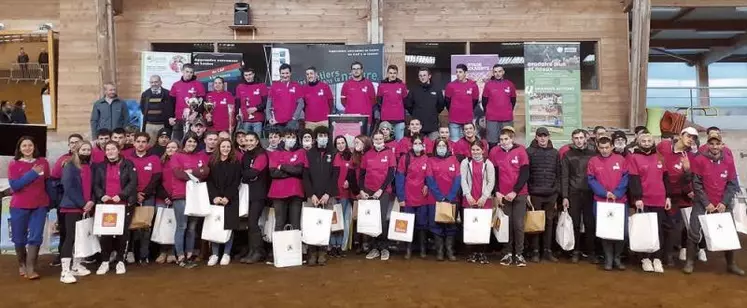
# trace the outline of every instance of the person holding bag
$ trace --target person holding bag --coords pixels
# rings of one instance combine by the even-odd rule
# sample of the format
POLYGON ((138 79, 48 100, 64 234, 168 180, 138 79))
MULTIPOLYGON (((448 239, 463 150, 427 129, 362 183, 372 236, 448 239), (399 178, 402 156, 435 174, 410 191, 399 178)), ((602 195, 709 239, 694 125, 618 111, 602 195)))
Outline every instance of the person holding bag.
MULTIPOLYGON (((430 194, 426 183, 426 178, 429 171, 428 156, 427 158, 424 139, 420 134, 410 136, 412 145, 408 152, 401 157, 399 161, 395 178, 396 182, 396 192, 404 213, 415 214, 415 228, 419 245, 420 257, 425 260, 427 254, 427 246, 428 232, 435 224, 435 200, 432 194, 430 194)), ((436 236, 436 248, 438 252, 437 256, 443 261, 443 239, 436 236)), ((412 254, 412 242, 408 242, 405 257, 406 261, 410 259, 412 254)))
MULTIPOLYGON (((348 229, 348 235, 353 234, 353 221, 357 215, 356 211, 357 209, 355 205, 360 198, 361 186, 360 188, 359 182, 361 166, 364 155, 374 147, 370 137, 366 135, 357 135, 353 141, 353 146, 351 151, 350 168, 346 179, 351 196, 351 215, 350 224, 348 229)), ((351 240, 351 246, 357 242, 358 246, 355 253, 358 254, 369 251, 372 241, 369 241, 369 237, 362 235, 358 235, 356 238, 351 240)), ((394 155, 394 150, 391 151, 394 155)))
POLYGON ((259 135, 253 131, 248 131, 245 137, 246 150, 242 158, 242 182, 249 185, 249 201, 248 230, 249 253, 240 259, 241 263, 252 264, 263 261, 265 257, 264 244, 259 224, 260 217, 266 205, 269 183, 268 158, 267 153, 261 144, 259 135))
POLYGON ((28 136, 22 136, 17 143, 14 158, 8 165, 8 180, 12 193, 10 208, 10 224, 13 231, 12 237, 19 266, 19 275, 32 280, 39 279, 39 275, 35 270, 41 244, 43 240, 44 228, 46 222, 49 200, 45 183, 50 175, 50 169, 48 161, 40 155, 33 138, 28 136))
MULTIPOLYGON (((150 142, 150 134, 143 132, 137 132, 134 138, 134 151, 126 158, 133 162, 135 166, 138 179, 137 194, 137 205, 141 207, 145 206, 150 207, 155 206, 155 196, 157 187, 161 186, 162 173, 162 169, 160 161, 158 157, 149 153, 148 149, 150 142)), ((130 245, 128 245, 128 256, 133 253, 135 240, 139 242, 139 256, 138 260, 141 265, 146 265, 150 262, 149 258, 150 234, 151 236, 150 227, 133 231, 130 245)))
MULTIPOLYGON (((218 150, 213 153, 210 163, 210 174, 207 180, 208 192, 213 205, 224 206, 224 230, 235 230, 239 229, 239 186, 241 183, 242 172, 241 163, 238 161, 231 139, 221 139, 218 143, 218 150)), ((229 265, 231 258, 231 251, 234 237, 232 232, 230 239, 225 243, 222 257, 220 259, 220 265, 229 265)), ((212 254, 209 258, 207 265, 212 266, 216 265, 219 261, 220 243, 211 243, 212 254)))
POLYGON ((60 251, 61 259, 61 271, 60 282, 67 284, 75 283, 77 281, 76 276, 86 276, 92 274, 89 270, 81 264, 82 258, 73 258, 73 254, 75 243, 75 237, 76 223, 83 219, 83 215, 90 213, 95 204, 92 198, 92 182, 91 161, 92 145, 87 141, 80 141, 76 147, 72 149, 70 159, 61 166, 62 170, 62 185, 64 190, 62 199, 60 205, 60 212, 65 214, 63 223, 70 234, 62 242, 60 251))
MULTIPOLYGON (((470 144, 471 157, 462 160, 460 165, 461 185, 462 193, 464 197, 462 207, 465 208, 477 208, 488 209, 493 208, 493 203, 491 197, 495 183, 495 168, 492 162, 486 159, 482 145, 478 140, 470 144)), ((466 261, 470 263, 490 264, 489 260, 485 252, 486 252, 488 245, 482 245, 479 249, 482 251, 477 253, 478 247, 475 245, 468 246, 471 251, 470 255, 466 261)), ((461 216, 464 217, 464 211, 461 216)))
POLYGON ((596 218, 593 213, 594 212, 593 197, 588 184, 587 176, 588 160, 596 154, 587 142, 587 132, 582 129, 577 129, 572 132, 572 143, 564 150, 559 148, 559 156, 561 160, 561 193, 563 209, 568 211, 572 218, 575 238, 575 245, 571 260, 574 264, 579 262, 582 254, 583 249, 589 254, 589 263, 598 264, 596 244, 596 218), (581 225, 583 219, 585 230, 583 243, 581 240, 581 225))
POLYGON ((110 270, 109 257, 112 252, 116 252, 116 274, 120 275, 127 273, 124 262, 129 234, 128 228, 131 218, 132 206, 137 203, 137 176, 134 164, 120 155, 120 149, 116 141, 106 142, 105 148, 106 160, 102 163, 95 164, 92 169, 93 177, 93 192, 94 198, 97 202, 115 204, 125 206, 124 230, 122 236, 101 236, 100 240, 104 259, 97 271, 96 275, 104 275, 110 270))
POLYGON ((286 224, 290 224, 294 230, 300 230, 301 223, 302 201, 304 194, 302 180, 304 168, 308 168, 308 163, 306 159, 306 152, 303 150, 298 142, 297 134, 294 130, 288 129, 284 134, 283 139, 277 151, 271 152, 268 155, 270 177, 272 178, 269 191, 267 196, 271 200, 275 210, 276 220, 275 231, 283 231, 286 224))
MULTIPOLYGON (((692 163, 693 177, 693 185, 695 196, 692 212, 690 218, 689 240, 687 244, 687 257, 683 272, 690 275, 694 270, 696 247, 701 240, 701 224, 698 217, 710 213, 717 213, 731 212, 734 207, 733 201, 735 194, 739 191, 738 180, 734 163, 723 153, 723 142, 720 134, 713 132, 707 138, 708 152, 696 157, 692 163)), ((739 276, 745 276, 745 272, 737 266, 735 250, 724 252, 727 266, 727 272, 739 276)))
MULTIPOLYGON (((306 151, 308 166, 303 172, 303 184, 308 206, 321 207, 328 209, 333 209, 333 206, 336 202, 333 197, 338 195, 337 186, 333 184, 338 178, 333 167, 333 155, 328 149, 328 137, 329 131, 326 126, 317 126, 313 132, 313 140, 312 147, 306 151)), ((307 252, 308 259, 306 265, 313 266, 317 264, 322 266, 327 264, 327 246, 315 246, 309 245, 307 252)))
MULTIPOLYGON (((430 158, 428 162, 429 165, 426 172, 426 183, 431 195, 436 201, 449 203, 455 206, 458 201, 459 193, 461 186, 461 175, 458 166, 460 166, 459 162, 455 156, 451 154, 452 150, 448 139, 441 138, 435 141, 434 150, 435 156, 430 158)), ((455 236, 457 232, 457 226, 455 222, 450 224, 446 223, 437 223, 434 216, 434 221, 430 228, 437 246, 437 260, 441 262, 444 258, 444 250, 449 261, 456 261, 454 246, 455 236)))
POLYGON ((352 223, 352 200, 353 196, 350 188, 351 184, 348 180, 348 175, 354 173, 351 169, 351 165, 352 153, 349 148, 347 141, 344 136, 337 136, 334 140, 335 151, 332 165, 333 169, 334 181, 336 181, 337 190, 337 194, 333 196, 342 207, 342 216, 337 219, 342 219, 344 228, 343 232, 336 232, 332 234, 330 243, 331 247, 330 253, 332 256, 343 257, 343 250, 347 250, 347 245, 350 235, 350 227, 352 223))
MULTIPOLYGON (((587 175, 589 186, 594 193, 595 213, 596 216, 596 203, 612 201, 616 203, 622 203, 623 208, 627 202, 628 172, 624 156, 612 152, 614 151, 612 138, 606 135, 597 136, 597 143, 596 145, 599 155, 591 158, 588 163, 587 168, 587 175)), ((619 270, 625 270, 625 266, 621 263, 621 255, 624 249, 624 241, 617 241, 602 239, 601 241, 604 254, 604 269, 609 271, 615 268, 619 270)), ((625 217, 627 227, 627 214, 625 217)))
POLYGON ((648 134, 641 134, 638 138, 638 144, 631 155, 626 158, 630 176, 630 194, 635 206, 638 211, 653 212, 657 214, 660 250, 645 256, 642 260, 642 269, 646 272, 664 273, 663 265, 661 260, 668 256, 673 246, 664 229, 664 225, 673 223, 671 215, 667 212, 671 210, 670 190, 668 175, 661 157, 657 152, 652 135, 648 134))
POLYGON ((538 209, 546 211, 545 224, 545 231, 540 234, 533 234, 529 235, 531 245, 533 252, 530 260, 535 263, 539 263, 542 259, 552 262, 559 262, 552 252, 553 242, 553 233, 555 230, 555 220, 557 211, 557 197, 560 190, 560 163, 558 150, 553 147, 549 130, 545 127, 539 127, 535 132, 535 137, 527 149, 527 153, 529 160, 530 171, 529 178, 527 182, 528 190, 532 202, 538 209), (540 247, 540 238, 542 241, 542 247, 540 247))
POLYGON ((380 257, 382 261, 386 261, 390 259, 389 244, 386 225, 387 217, 392 199, 392 190, 391 185, 394 179, 395 174, 396 160, 395 155, 390 149, 385 146, 384 134, 377 132, 372 136, 373 144, 373 148, 367 151, 363 156, 361 160, 358 184, 361 199, 377 199, 380 201, 382 233, 374 239, 373 247, 366 256, 366 259, 371 260, 380 257))
POLYGON ((174 207, 177 226, 174 240, 178 266, 185 268, 193 268, 197 266, 193 258, 197 225, 200 218, 196 217, 189 217, 185 215, 186 201, 186 185, 190 178, 189 174, 201 180, 205 180, 209 174, 208 161, 204 161, 204 154, 198 150, 199 137, 193 132, 188 132, 185 136, 183 148, 181 152, 174 154, 171 159, 173 166, 172 171, 174 178, 171 189, 171 201, 174 207))
MULTIPOLYGON (((172 194, 172 188, 176 179, 173 171, 175 159, 172 159, 179 150, 179 142, 172 140, 166 144, 164 154, 160 159, 160 163, 162 167, 162 180, 156 191, 156 207, 161 208, 173 207, 172 194)), ((158 264, 171 263, 175 263, 177 259, 174 254, 173 245, 160 245, 160 251, 159 255, 155 261, 158 264)))

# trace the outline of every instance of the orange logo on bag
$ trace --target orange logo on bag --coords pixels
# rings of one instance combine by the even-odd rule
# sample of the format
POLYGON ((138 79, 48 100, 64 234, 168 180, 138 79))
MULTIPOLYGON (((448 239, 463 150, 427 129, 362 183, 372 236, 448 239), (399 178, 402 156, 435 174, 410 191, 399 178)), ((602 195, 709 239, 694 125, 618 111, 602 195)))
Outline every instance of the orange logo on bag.
POLYGON ((332 224, 337 224, 338 218, 337 219, 337 214, 335 211, 333 214, 332 220, 332 224))
POLYGON ((114 227, 116 226, 117 218, 117 214, 115 213, 104 213, 102 217, 102 227, 114 227))
POLYGON ((407 220, 403 220, 397 219, 395 222, 395 226, 394 231, 398 233, 405 233, 407 232, 408 222, 407 220))

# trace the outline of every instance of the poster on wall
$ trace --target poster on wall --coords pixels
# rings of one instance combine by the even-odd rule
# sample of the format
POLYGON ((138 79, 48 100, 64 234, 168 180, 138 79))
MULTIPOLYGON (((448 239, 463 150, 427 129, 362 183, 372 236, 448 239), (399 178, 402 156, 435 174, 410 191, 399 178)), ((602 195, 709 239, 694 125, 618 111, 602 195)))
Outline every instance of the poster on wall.
POLYGON ((195 67, 195 73, 198 80, 202 82, 208 92, 213 91, 212 81, 217 77, 222 77, 227 84, 227 90, 233 93, 240 80, 242 74, 241 69, 243 65, 243 54, 239 53, 217 53, 197 52, 192 54, 195 67))
POLYGON ((141 91, 147 90, 150 86, 149 82, 151 76, 156 75, 160 76, 162 80, 162 84, 163 88, 168 89, 177 81, 181 78, 181 70, 183 65, 191 62, 191 53, 162 52, 144 51, 141 54, 141 91))
MULTIPOLYGON (((45 224, 43 235, 42 244, 40 248, 40 254, 44 255, 58 253, 60 242, 59 225, 56 211, 53 210, 48 212, 45 224)), ((2 199, 2 205, 0 209, 0 254, 7 255, 5 254, 14 255, 15 253, 15 246, 11 239, 12 239, 13 230, 10 225, 10 197, 6 197, 2 199)))
POLYGON ((277 44, 272 46, 271 59, 272 81, 279 80, 279 67, 283 64, 290 64, 292 72, 292 79, 302 84, 306 84, 305 69, 313 65, 317 70, 320 80, 329 84, 335 94, 336 104, 339 104, 340 91, 344 82, 351 78, 351 64, 356 61, 363 64, 364 71, 363 76, 371 81, 376 87, 383 76, 383 44, 353 45, 324 45, 302 44, 277 44))
MULTIPOLYGON (((492 67, 499 62, 499 56, 496 54, 479 54, 475 55, 451 55, 451 68, 450 72, 452 81, 457 80, 456 70, 456 66, 460 64, 465 64, 467 67, 467 78, 476 82, 480 93, 480 97, 482 97, 483 90, 486 82, 492 77, 492 67)), ((482 106, 478 104, 478 105, 474 110, 475 119, 481 119, 485 114, 482 106)))
POLYGON ((582 114, 580 74, 580 43, 574 42, 543 42, 541 43, 525 43, 524 51, 525 65, 526 132, 528 141, 532 139, 537 128, 544 126, 550 131, 553 140, 564 141, 569 140, 573 130, 582 126, 582 114))

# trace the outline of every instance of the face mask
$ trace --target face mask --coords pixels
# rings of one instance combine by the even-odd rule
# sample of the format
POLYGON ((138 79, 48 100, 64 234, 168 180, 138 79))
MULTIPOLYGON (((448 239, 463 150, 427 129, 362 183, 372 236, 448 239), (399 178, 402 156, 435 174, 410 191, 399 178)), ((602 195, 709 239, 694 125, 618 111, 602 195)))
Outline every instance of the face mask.
POLYGON ((438 147, 436 150, 436 154, 441 157, 445 157, 447 154, 447 148, 445 147, 438 147))
POLYGON ((507 151, 511 149, 513 146, 513 144, 505 144, 501 143, 500 146, 502 149, 507 151))
POLYGON ((627 145, 623 142, 615 142, 614 148, 615 147, 617 149, 622 149, 627 145))
POLYGON ((79 156, 81 163, 82 163, 86 164, 90 162, 91 155, 79 155, 79 156))
POLYGON ((326 148, 328 143, 328 138, 326 137, 319 137, 317 140, 317 144, 319 148, 326 148))
POLYGON ((277 145, 275 144, 269 144, 268 147, 268 149, 275 150, 273 149, 277 149, 277 145))
POLYGON ((285 147, 286 149, 290 149, 296 146, 296 140, 294 139, 286 139, 285 142, 285 147))
POLYGON ((374 144, 374 148, 378 151, 380 151, 384 149, 385 145, 383 144, 374 144))
POLYGON ((413 150, 414 152, 419 154, 419 153, 423 152, 424 148, 424 146, 422 145, 413 145, 413 150))
POLYGON ((303 140, 302 145, 305 149, 310 149, 312 146, 312 141, 304 141, 303 140))
POLYGON ((483 160, 483 156, 481 154, 479 155, 473 155, 472 158, 474 161, 481 162, 483 160))

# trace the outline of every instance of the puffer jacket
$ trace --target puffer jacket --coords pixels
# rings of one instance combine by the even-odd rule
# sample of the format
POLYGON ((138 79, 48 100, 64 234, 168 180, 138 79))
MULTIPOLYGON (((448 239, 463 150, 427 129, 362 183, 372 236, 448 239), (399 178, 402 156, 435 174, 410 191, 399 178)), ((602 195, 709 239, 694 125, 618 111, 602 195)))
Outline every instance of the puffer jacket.
POLYGON ((543 196, 550 196, 560 191, 560 179, 561 169, 558 151, 553 146, 550 140, 546 148, 540 147, 537 141, 534 139, 527 150, 530 166, 530 174, 528 182, 528 190, 530 195, 543 196))
POLYGON ((596 154, 595 150, 588 146, 583 148, 579 148, 571 144, 569 150, 561 161, 561 194, 563 198, 569 198, 571 193, 587 193, 591 192, 587 179, 587 169, 588 161, 596 154))

